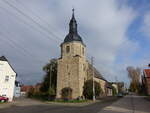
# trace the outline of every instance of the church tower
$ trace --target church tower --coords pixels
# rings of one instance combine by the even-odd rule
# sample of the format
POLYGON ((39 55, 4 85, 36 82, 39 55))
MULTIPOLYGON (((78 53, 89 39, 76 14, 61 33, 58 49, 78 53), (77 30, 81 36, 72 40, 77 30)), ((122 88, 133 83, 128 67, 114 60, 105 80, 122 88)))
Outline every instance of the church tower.
POLYGON ((72 93, 71 97, 74 99, 75 99, 82 96, 83 94, 83 88, 84 82, 87 78, 86 69, 87 64, 85 55, 86 51, 86 47, 84 44, 82 39, 79 35, 77 29, 77 23, 74 14, 74 10, 73 8, 72 17, 69 24, 69 32, 67 36, 65 37, 64 41, 61 45, 61 56, 58 60, 58 65, 57 82, 57 98, 61 98, 62 90, 64 88, 69 87, 72 89, 72 93))

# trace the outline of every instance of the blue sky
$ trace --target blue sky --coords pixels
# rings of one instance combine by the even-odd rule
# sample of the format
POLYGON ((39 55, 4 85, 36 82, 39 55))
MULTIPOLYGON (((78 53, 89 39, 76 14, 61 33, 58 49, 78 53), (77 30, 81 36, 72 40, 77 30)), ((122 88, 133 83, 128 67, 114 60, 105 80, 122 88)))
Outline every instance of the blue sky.
POLYGON ((1 0, 0 3, 0 47, 0 55, 5 55, 11 63, 17 72, 19 80, 26 84, 34 84, 41 81, 44 75, 42 68, 51 58, 59 58, 60 54, 60 49, 59 45, 63 42, 64 37, 68 34, 68 24, 71 17, 71 11, 74 6, 75 10, 75 16, 78 23, 78 31, 87 47, 87 59, 89 59, 92 55, 95 59, 94 64, 96 68, 100 71, 107 80, 111 81, 115 81, 116 76, 118 80, 128 82, 126 67, 131 66, 145 68, 148 63, 150 63, 150 54, 149 52, 150 48, 149 43, 150 45, 150 1, 148 0, 60 0, 1 0))
MULTIPOLYGON (((129 6, 133 7, 133 9, 137 12, 137 16, 134 20, 129 27, 127 31, 127 34, 129 38, 129 40, 131 40, 138 43, 139 48, 138 49, 133 55, 129 56, 132 61, 138 66, 139 65, 137 64, 142 62, 138 62, 145 59, 146 61, 146 59, 150 59, 150 55, 148 51, 149 51, 150 47, 149 45, 150 43, 149 39, 149 35, 143 30, 144 24, 145 15, 149 14, 150 6, 150 1, 148 0, 129 0, 128 3, 129 6)), ((149 63, 148 60, 147 63, 149 63)))

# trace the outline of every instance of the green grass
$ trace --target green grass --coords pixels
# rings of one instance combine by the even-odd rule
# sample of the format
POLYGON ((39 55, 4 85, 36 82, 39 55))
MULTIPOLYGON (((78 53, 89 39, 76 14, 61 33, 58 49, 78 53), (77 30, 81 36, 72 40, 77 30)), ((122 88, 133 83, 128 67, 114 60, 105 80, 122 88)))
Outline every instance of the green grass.
POLYGON ((48 98, 45 97, 37 96, 34 96, 30 97, 30 98, 39 100, 45 102, 50 102, 63 103, 85 103, 91 101, 89 100, 55 100, 51 101, 46 99, 48 98))
POLYGON ((7 102, 5 102, 0 102, 0 104, 3 104, 7 102))
POLYGON ((52 102, 65 103, 81 103, 88 102, 88 100, 67 100, 69 101, 61 100, 56 100, 54 101, 49 101, 47 102, 52 102))

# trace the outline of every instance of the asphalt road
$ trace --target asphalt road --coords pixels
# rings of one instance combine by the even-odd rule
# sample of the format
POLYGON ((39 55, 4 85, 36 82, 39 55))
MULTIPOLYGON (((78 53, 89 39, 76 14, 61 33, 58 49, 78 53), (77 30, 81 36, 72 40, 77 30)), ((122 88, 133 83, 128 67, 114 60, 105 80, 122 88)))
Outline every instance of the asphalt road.
POLYGON ((143 98, 146 98, 142 96, 130 95, 131 96, 127 96, 114 103, 111 105, 104 108, 97 113, 150 113, 150 101, 148 101, 145 99, 143 98))
POLYGON ((25 99, 17 101, 14 103, 10 105, 8 105, 6 104, 5 108, 0 108, 0 113, 96 113, 103 108, 110 105, 115 101, 118 99, 115 98, 110 98, 103 100, 103 101, 88 105, 84 106, 67 106, 51 104, 45 104, 38 101, 27 99, 25 99))
MULTIPOLYGON (((0 113, 150 113, 150 102, 144 99, 144 97, 136 96, 127 96, 123 98, 122 98, 117 101, 114 102, 114 99, 109 99, 102 102, 100 102, 90 105, 77 107, 73 106, 64 106, 60 105, 44 104, 36 102, 30 102, 30 104, 28 103, 25 104, 25 101, 22 101, 22 104, 24 105, 17 105, 17 104, 7 108, 0 109, 0 113)), ((21 104, 20 102, 19 104, 21 104)))

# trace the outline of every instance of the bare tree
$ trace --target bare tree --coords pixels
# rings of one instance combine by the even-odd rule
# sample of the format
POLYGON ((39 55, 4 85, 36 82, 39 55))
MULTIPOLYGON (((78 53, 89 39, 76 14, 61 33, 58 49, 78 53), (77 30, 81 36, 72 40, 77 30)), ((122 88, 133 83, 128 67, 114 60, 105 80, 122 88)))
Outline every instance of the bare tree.
POLYGON ((128 76, 131 80, 131 82, 130 87, 131 91, 138 92, 139 88, 140 80, 140 75, 141 71, 140 68, 136 67, 138 68, 135 68, 131 66, 129 66, 128 68, 127 66, 128 76))

